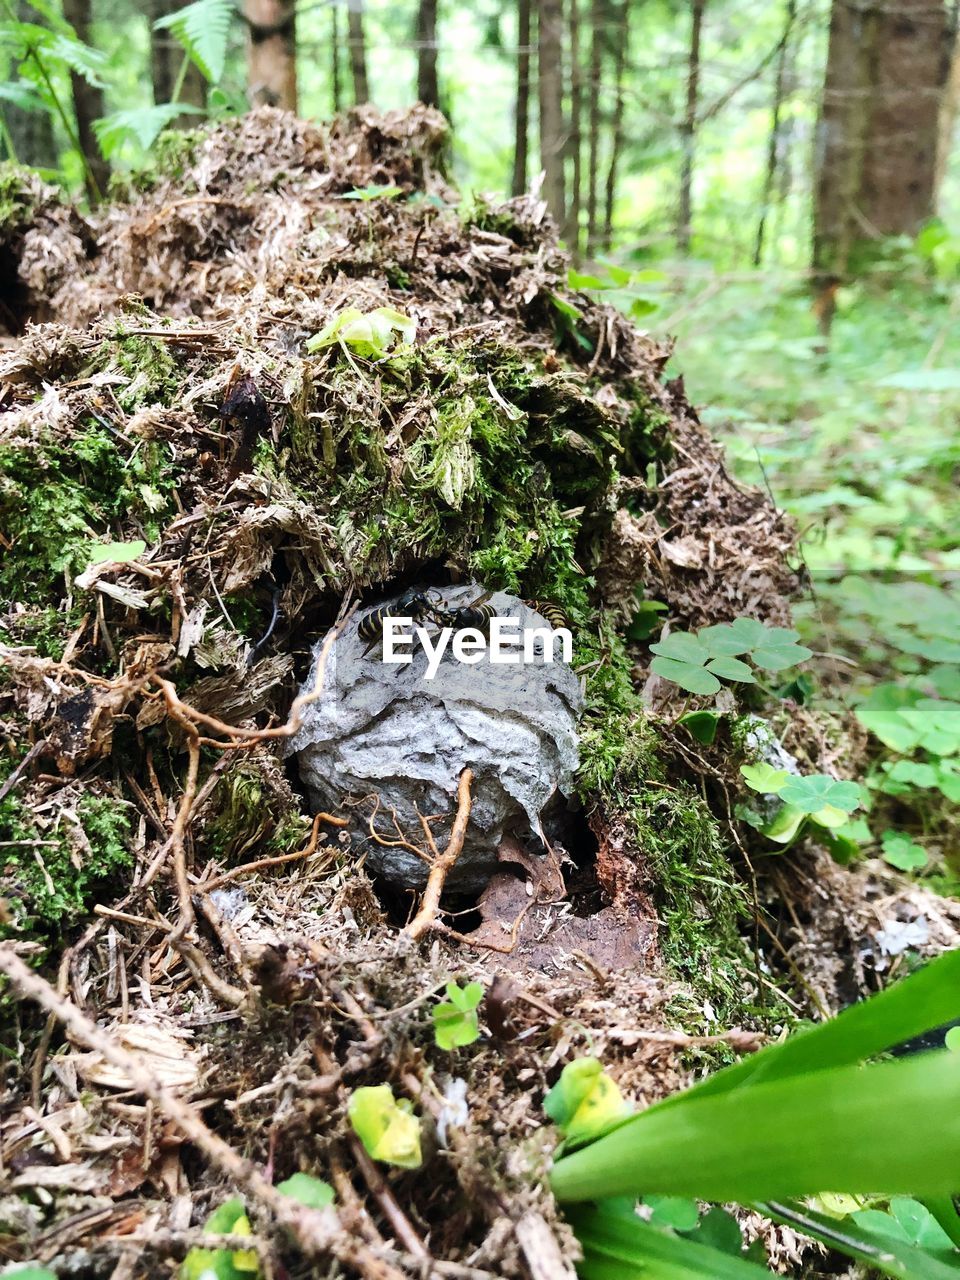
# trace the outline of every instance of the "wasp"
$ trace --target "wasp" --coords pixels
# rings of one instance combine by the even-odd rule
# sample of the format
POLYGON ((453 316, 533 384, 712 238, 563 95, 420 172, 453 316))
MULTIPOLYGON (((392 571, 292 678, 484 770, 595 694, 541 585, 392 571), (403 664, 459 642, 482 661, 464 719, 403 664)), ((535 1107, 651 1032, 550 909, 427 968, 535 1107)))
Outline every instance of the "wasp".
POLYGON ((558 605, 545 601, 532 600, 528 602, 528 607, 545 619, 553 629, 569 628, 569 620, 563 611, 558 605))
POLYGON ((428 592, 413 589, 405 593, 395 604, 381 606, 364 615, 357 626, 357 633, 360 639, 368 642, 367 654, 375 643, 383 638, 384 621, 389 617, 411 617, 417 624, 429 620, 439 621, 442 613, 430 598, 428 592))
POLYGON ((436 614, 445 625, 458 629, 472 628, 484 632, 488 630, 491 619, 497 615, 497 607, 486 602, 494 592, 488 591, 470 604, 450 610, 437 610, 436 614))

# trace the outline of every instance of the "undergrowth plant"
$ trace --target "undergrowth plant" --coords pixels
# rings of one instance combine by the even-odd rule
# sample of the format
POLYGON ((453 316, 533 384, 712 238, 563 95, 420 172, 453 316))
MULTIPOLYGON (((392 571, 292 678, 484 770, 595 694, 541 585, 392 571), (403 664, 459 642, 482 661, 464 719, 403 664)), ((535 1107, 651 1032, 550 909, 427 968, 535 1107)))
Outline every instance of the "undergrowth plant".
POLYGON ((890 1061, 877 1061, 893 1047, 954 1020, 960 1015, 960 952, 952 952, 828 1022, 800 1032, 619 1123, 555 1163, 550 1182, 560 1203, 578 1205, 571 1217, 586 1254, 580 1273, 587 1280, 610 1277, 745 1277, 766 1273, 739 1254, 727 1255, 712 1241, 700 1242, 637 1216, 635 1200, 653 1195, 708 1202, 737 1202, 784 1221, 797 1216, 807 1233, 888 1276, 927 1280, 947 1280, 960 1274, 960 1222, 952 1198, 960 1183, 960 1057, 948 1048, 890 1061), (832 1192, 832 1218, 804 1201, 832 1192), (836 1193, 870 1198, 871 1213, 863 1214, 863 1200, 837 1201, 836 1193))

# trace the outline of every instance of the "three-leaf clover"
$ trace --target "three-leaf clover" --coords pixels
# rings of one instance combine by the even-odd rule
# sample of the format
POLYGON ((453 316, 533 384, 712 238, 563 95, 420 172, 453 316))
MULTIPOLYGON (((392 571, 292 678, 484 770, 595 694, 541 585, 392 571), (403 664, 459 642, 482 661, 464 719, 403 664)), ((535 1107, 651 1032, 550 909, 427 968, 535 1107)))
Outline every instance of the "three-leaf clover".
POLYGON ((396 1100, 389 1085, 359 1087, 351 1094, 348 1105, 348 1117, 353 1128, 369 1155, 374 1159, 403 1168, 417 1168, 422 1164, 419 1121, 412 1113, 412 1104, 406 1099, 396 1100))
POLYGON ((693 694, 710 695, 720 690, 722 680, 740 683, 756 683, 753 671, 744 658, 748 657, 755 665, 765 670, 780 671, 810 657, 811 651, 797 642, 798 632, 786 628, 768 627, 754 619, 738 618, 732 623, 707 627, 696 633, 672 632, 650 648, 656 656, 651 665, 652 671, 693 694))
MULTIPOLYGON (((259 1260, 256 1250, 209 1249, 201 1247, 192 1247, 186 1255, 179 1270, 179 1280, 248 1280, 259 1271, 259 1260)), ((252 1231, 243 1200, 239 1198, 231 1198, 219 1206, 210 1214, 204 1225, 204 1234, 219 1235, 251 1236, 252 1231)))
POLYGON ((456 982, 449 982, 446 987, 447 1000, 435 1005, 432 1011, 435 1039, 439 1048, 447 1050, 468 1045, 476 1041, 480 1036, 477 1009, 484 995, 484 987, 479 982, 471 982, 461 989, 456 982))
POLYGON ((903 833, 886 829, 881 838, 882 856, 885 861, 900 870, 907 871, 921 870, 926 864, 928 859, 925 849, 903 833))

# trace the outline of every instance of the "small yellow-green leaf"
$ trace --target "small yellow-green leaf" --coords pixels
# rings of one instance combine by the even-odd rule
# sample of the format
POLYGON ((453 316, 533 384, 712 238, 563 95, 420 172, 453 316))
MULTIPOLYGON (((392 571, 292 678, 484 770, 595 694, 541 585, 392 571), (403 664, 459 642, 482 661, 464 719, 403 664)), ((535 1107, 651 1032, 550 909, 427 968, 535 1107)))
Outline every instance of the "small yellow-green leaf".
POLYGON ((117 542, 102 544, 96 544, 91 548, 88 565, 95 565, 109 562, 124 563, 133 561, 139 558, 146 550, 146 542, 141 539, 128 542, 117 542))
POLYGON ((404 1168, 417 1168, 422 1163, 419 1122, 406 1107, 396 1101, 389 1085, 361 1087, 352 1093, 348 1105, 348 1113, 351 1124, 370 1156, 375 1159, 404 1168))
POLYGON ((598 1134, 630 1112, 616 1084, 603 1070, 602 1062, 590 1056, 568 1063, 558 1080, 544 1100, 544 1110, 569 1140, 580 1141, 598 1134))

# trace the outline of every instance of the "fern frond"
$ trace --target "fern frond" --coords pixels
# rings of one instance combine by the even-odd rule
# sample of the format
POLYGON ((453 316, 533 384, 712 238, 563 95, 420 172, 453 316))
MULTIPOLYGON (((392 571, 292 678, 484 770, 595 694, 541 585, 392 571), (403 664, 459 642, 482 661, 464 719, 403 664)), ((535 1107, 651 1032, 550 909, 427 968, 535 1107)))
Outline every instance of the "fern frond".
POLYGON ((117 111, 94 122, 93 126, 104 159, 110 159, 127 140, 134 137, 144 149, 149 149, 164 128, 183 113, 203 114, 199 107, 175 103, 164 103, 157 106, 117 111))
POLYGON ((209 82, 215 85, 222 78, 225 66, 230 24, 235 12, 234 0, 195 0, 195 2, 156 21, 155 28, 167 28, 209 82))

